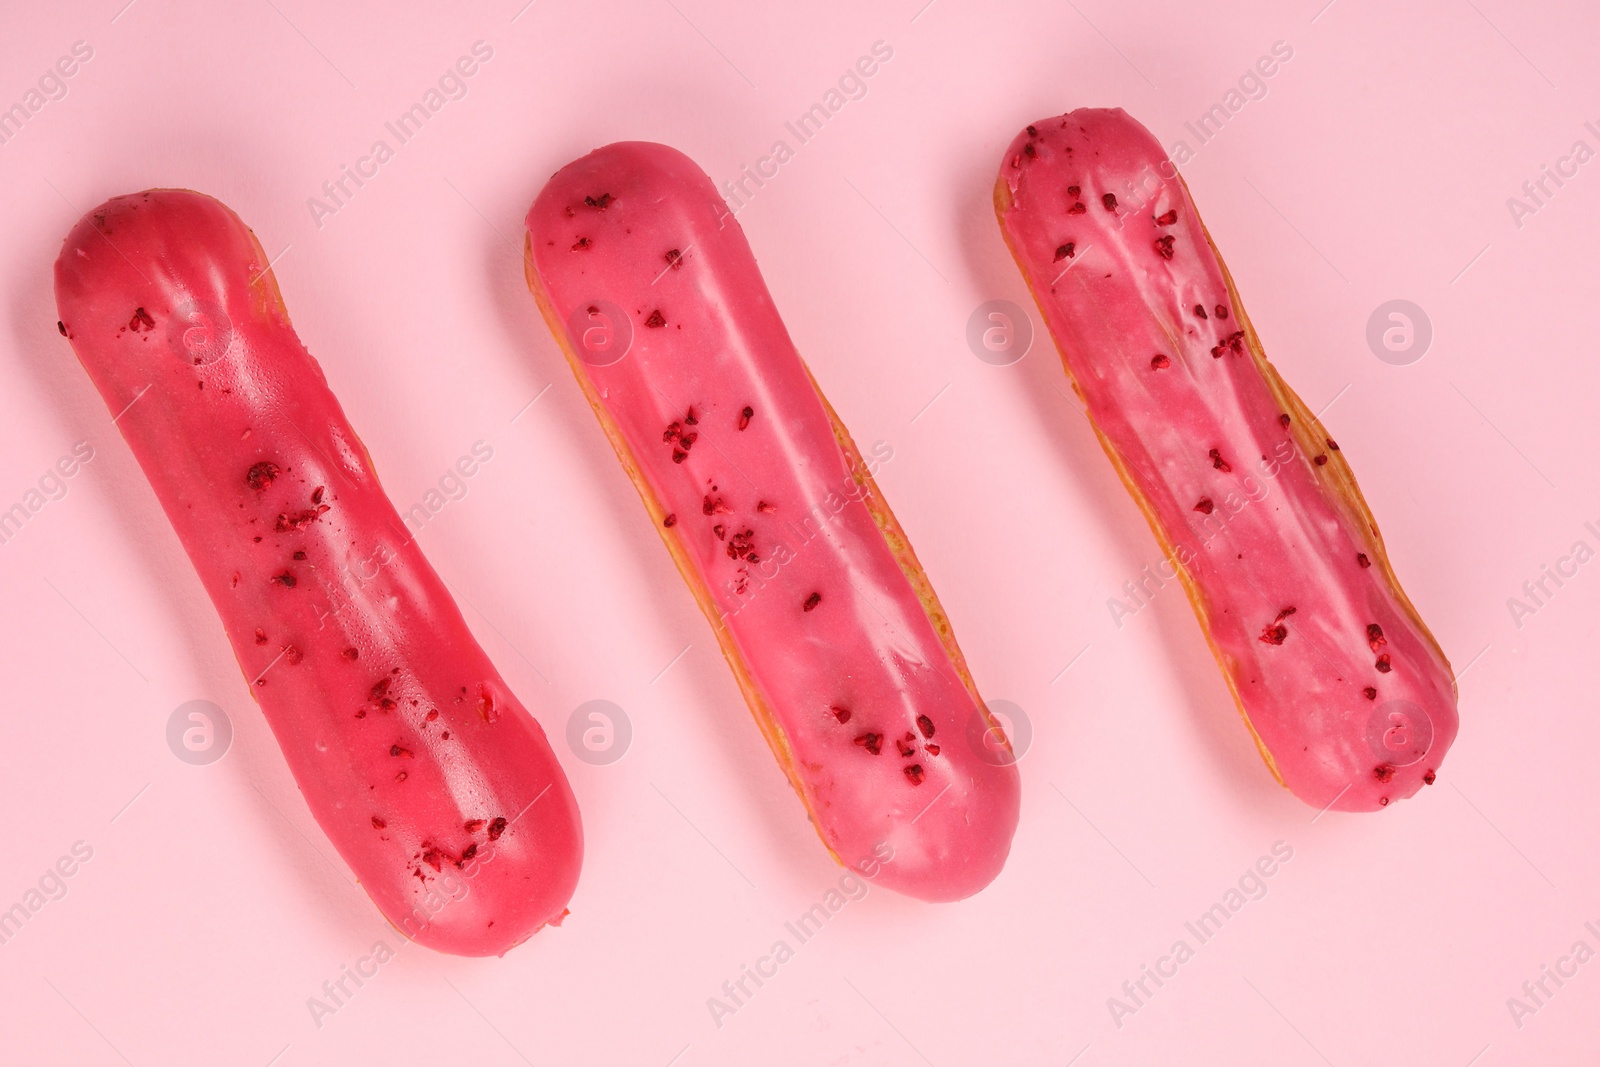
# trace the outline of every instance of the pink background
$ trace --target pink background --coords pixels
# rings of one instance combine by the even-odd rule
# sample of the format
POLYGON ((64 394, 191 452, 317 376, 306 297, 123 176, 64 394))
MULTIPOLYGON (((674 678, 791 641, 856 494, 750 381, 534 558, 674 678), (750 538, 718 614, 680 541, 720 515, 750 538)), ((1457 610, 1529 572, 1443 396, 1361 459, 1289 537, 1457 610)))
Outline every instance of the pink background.
POLYGON ((81 439, 96 457, 0 551, 4 688, 0 909, 18 900, 80 839, 94 854, 0 951, 8 1061, 89 1064, 394 1063, 442 1049, 456 1062, 669 1064, 1592 1063, 1600 1052, 1600 963, 1588 963, 1519 1027, 1506 1001, 1600 925, 1596 703, 1600 563, 1587 563, 1518 627, 1506 601, 1581 540, 1600 549, 1593 343, 1600 162, 1590 162, 1519 228, 1505 202, 1600 121, 1599 20, 1589 5, 1355 0, 1193 4, 902 2, 768 7, 715 0, 426 4, 102 2, 12 6, 0 37, 0 107, 20 98, 79 39, 94 55, 0 151, 0 507, 9 507, 81 439), (306 1001, 393 933, 330 853, 251 702, 209 603, 100 401, 56 331, 49 264, 81 209, 154 184, 216 194, 253 225, 275 264, 291 312, 404 510, 481 439, 495 455, 419 535, 488 650, 555 741, 584 809, 589 855, 568 922, 498 960, 450 959, 407 945, 319 1027, 306 1001), (546 176, 574 156, 617 138, 659 139, 689 152, 720 184, 754 162, 879 39, 894 58, 739 214, 791 331, 857 439, 895 448, 879 477, 948 608, 981 689, 1030 717, 1022 821, 1007 871, 974 900, 932 907, 877 890, 847 905, 719 1029, 706 1006, 839 879, 753 726, 727 669, 524 289, 520 217, 546 176), (1046 339, 1014 367, 980 363, 963 339, 971 311, 990 298, 1032 305, 997 233, 988 195, 1001 148, 1026 122, 1081 105, 1124 105, 1170 145, 1279 39, 1294 55, 1184 170, 1273 358, 1346 449, 1383 528, 1402 580, 1461 672, 1463 732, 1433 789, 1378 816, 1319 816, 1271 783, 1179 592, 1174 585, 1118 628, 1106 605, 1158 550, 1077 411, 1046 339), (494 58, 336 214, 316 225, 306 204, 480 39, 494 58), (1294 858, 1120 1028, 1106 1002, 1158 959, 1279 840, 1294 858), (633 722, 632 748, 606 767, 578 761, 562 739, 570 711, 591 698, 615 701, 633 722), (219 703, 234 722, 233 748, 208 767, 178 761, 163 734, 173 708, 195 698, 219 703), (1372 309, 1397 297, 1425 308, 1435 339, 1418 363, 1381 363, 1364 340, 1372 309))

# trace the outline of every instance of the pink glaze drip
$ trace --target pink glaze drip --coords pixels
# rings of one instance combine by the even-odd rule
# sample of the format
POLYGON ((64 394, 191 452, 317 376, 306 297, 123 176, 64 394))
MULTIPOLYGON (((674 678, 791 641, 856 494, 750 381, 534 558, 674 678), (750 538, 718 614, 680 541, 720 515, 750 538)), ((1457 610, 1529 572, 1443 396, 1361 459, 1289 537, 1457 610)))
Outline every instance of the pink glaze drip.
MULTIPOLYGON (((767 291, 744 235, 705 174, 683 154, 655 143, 619 143, 600 149, 558 171, 527 214, 531 281, 589 396, 719 635, 756 715, 829 848, 847 865, 879 867, 875 882, 925 900, 958 900, 988 885, 1004 863, 1017 820, 1020 784, 1009 756, 983 758, 987 716, 951 643, 948 650, 930 613, 943 622, 930 590, 921 597, 874 518, 874 504, 888 515, 864 471, 858 475, 767 291), (604 302, 619 309, 633 338, 625 356, 605 366, 582 359, 586 309, 604 302)), ((893 454, 881 441, 862 457, 868 472, 893 454)))
POLYGON ((548 923, 560 922, 578 878, 583 843, 575 799, 541 729, 508 690, 384 494, 368 457, 315 362, 295 334, 254 236, 224 204, 192 191, 154 190, 112 199, 79 220, 56 263, 56 294, 63 327, 160 500, 221 616, 234 652, 315 818, 387 919, 412 939, 437 950, 465 955, 502 954, 548 923))
POLYGON ((1381 543, 1337 446, 1283 386, 1280 393, 1184 184, 1152 135, 1120 109, 1084 109, 1033 124, 1011 144, 1002 162, 997 199, 1003 232, 1023 270, 1091 420, 1176 566, 1184 569, 1199 618, 1268 763, 1295 794, 1313 806, 1373 811, 1430 783, 1459 726, 1451 668, 1393 579, 1381 543))

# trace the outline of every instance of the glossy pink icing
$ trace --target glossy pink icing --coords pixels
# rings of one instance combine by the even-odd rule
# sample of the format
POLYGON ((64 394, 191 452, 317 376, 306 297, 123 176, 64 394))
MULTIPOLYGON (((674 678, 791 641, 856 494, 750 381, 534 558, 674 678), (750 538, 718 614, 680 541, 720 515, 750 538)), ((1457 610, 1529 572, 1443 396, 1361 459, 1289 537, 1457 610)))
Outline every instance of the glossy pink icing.
POLYGON ((315 361, 295 335, 255 238, 227 207, 197 192, 156 190, 112 199, 81 219, 66 240, 54 273, 62 328, 115 417, 220 614, 234 651, 316 820, 388 920, 422 945, 461 955, 501 954, 563 915, 581 867, 582 838, 576 801, 541 729, 507 689, 384 493, 367 456, 315 361))
MULTIPOLYGON (((570 355, 583 349, 589 307, 613 306, 626 318, 632 346, 608 366, 575 358, 573 364, 656 519, 692 583, 757 714, 828 847, 846 864, 879 868, 875 882, 926 900, 962 899, 989 884, 1004 862, 1018 817, 1019 782, 1010 759, 983 758, 987 713, 930 618, 929 608, 908 576, 875 519, 870 477, 858 482, 826 408, 776 310, 741 229, 705 174, 686 156, 660 144, 619 142, 563 167, 544 188, 527 215, 532 283, 570 355)), ((881 441, 862 457, 870 469, 893 452, 881 441)))
POLYGON ((1319 807, 1372 811, 1429 783, 1458 729, 1454 681, 1448 664, 1400 591, 1341 454, 1315 420, 1274 391, 1259 346, 1178 173, 1150 133, 1120 109, 1084 109, 1030 125, 1010 146, 1001 167, 1001 224, 1100 438, 1140 501, 1174 564, 1185 569, 1197 612, 1250 726, 1282 781, 1300 798, 1319 807))

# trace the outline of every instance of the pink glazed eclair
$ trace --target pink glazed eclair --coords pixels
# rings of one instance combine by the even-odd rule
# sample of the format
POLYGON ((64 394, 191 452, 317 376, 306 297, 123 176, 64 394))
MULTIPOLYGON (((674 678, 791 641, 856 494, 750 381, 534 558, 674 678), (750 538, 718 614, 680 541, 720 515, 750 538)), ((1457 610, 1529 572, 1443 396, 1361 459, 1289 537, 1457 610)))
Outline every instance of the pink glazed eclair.
POLYGON ((894 890, 928 901, 960 900, 987 886, 1004 864, 1018 819, 1019 779, 1003 735, 976 690, 945 614, 870 472, 893 452, 881 443, 863 457, 811 378, 775 307, 742 231, 707 176, 684 154, 657 143, 610 144, 564 167, 545 186, 527 214, 526 279, 601 424, 713 629, 762 732, 834 858, 894 890))
POLYGON ((1027 126, 1005 153, 994 195, 1001 230, 1025 276, 1101 443, 1180 576, 1247 726, 1272 773, 1298 797, 1317 808, 1374 811, 1429 784, 1458 730, 1455 680, 1445 656, 1398 583, 1372 516, 1340 448, 1269 363, 1182 179, 1153 136, 1121 109, 1083 109, 1027 126))
POLYGON ((576 801, 542 731, 502 681, 380 486, 367 453, 291 324, 273 274, 254 235, 227 206, 196 192, 163 189, 113 198, 82 218, 68 236, 54 270, 60 324, 148 478, 224 623, 238 662, 318 823, 387 919, 412 940, 439 951, 474 956, 502 954, 547 924, 561 921, 578 877, 583 843, 576 801))

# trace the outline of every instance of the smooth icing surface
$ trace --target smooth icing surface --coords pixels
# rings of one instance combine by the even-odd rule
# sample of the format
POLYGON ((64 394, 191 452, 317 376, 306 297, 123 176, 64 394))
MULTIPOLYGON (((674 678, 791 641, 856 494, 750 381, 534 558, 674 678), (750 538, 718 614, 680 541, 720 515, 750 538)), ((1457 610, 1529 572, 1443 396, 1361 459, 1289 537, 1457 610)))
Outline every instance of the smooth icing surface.
POLYGON ((309 353, 296 336, 255 238, 228 208, 207 196, 177 189, 112 198, 78 222, 56 263, 56 290, 63 330, 108 405, 215 603, 239 663, 319 824, 389 921, 422 945, 462 955, 500 954, 564 915, 581 864, 582 842, 577 804, 541 729, 505 686, 379 485, 367 455, 309 353))
POLYGON ((985 743, 990 724, 933 595, 869 474, 890 452, 882 442, 858 454, 815 387, 773 304, 742 231, 704 173, 682 153, 658 144, 620 142, 563 167, 543 189, 528 214, 530 282, 630 474, 713 625, 762 728, 828 846, 846 865, 874 867, 876 882, 926 900, 959 899, 988 885, 1004 863, 1018 816, 1019 782, 1007 748, 985 743))
POLYGON ((1200 621, 1269 766, 1298 797, 1320 808, 1373 811, 1430 783, 1458 728, 1454 681, 1448 663, 1398 586, 1373 523, 1338 447, 1268 364, 1181 179, 1150 132, 1119 109, 1084 109, 1030 125, 1007 149, 995 193, 1002 230, 1028 280, 1090 418, 1188 588, 1200 621))

